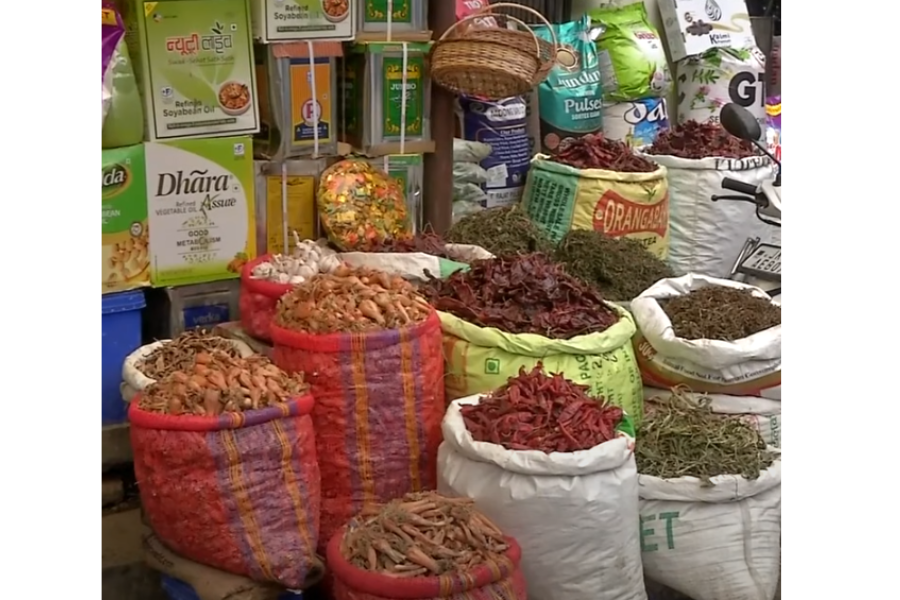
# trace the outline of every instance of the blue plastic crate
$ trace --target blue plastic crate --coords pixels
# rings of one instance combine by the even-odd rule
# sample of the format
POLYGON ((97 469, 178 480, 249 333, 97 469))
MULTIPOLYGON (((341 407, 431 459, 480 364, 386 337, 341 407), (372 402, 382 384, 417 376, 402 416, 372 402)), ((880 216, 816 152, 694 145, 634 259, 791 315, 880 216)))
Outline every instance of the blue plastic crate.
MULTIPOLYGON (((190 585, 177 579, 162 574, 161 579, 162 588, 170 600, 199 600, 199 596, 190 585)), ((286 591, 278 596, 278 600, 301 600, 303 596, 300 592, 297 593, 286 591)))
POLYGON ((102 425, 122 423, 127 420, 127 406, 121 397, 120 386, 124 361, 127 356, 141 345, 141 311, 146 306, 143 291, 138 290, 105 295, 102 296, 102 425))

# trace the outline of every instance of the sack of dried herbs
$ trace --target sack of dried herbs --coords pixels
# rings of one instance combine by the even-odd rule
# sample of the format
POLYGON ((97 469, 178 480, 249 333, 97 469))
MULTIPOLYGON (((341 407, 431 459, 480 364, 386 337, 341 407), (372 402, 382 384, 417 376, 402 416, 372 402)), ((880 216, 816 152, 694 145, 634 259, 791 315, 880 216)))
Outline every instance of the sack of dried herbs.
POLYGON ((711 195, 733 193, 722 188, 722 180, 727 177, 755 186, 774 177, 774 170, 770 159, 762 155, 751 145, 731 136, 717 124, 688 122, 660 134, 654 144, 638 153, 666 168, 668 180, 668 215, 670 226, 668 262, 677 275, 693 273, 715 277, 727 277, 735 260, 748 237, 759 237, 767 241, 780 230, 761 222, 755 215, 754 207, 748 203, 723 201, 711 202, 711 195))
POLYGON ((694 600, 760 600, 773 598, 776 592, 780 569, 781 499, 781 453, 766 445, 756 430, 738 418, 715 414, 708 405, 694 403, 678 392, 668 398, 658 398, 648 402, 645 420, 638 430, 635 453, 639 476, 639 496, 641 555, 645 576, 694 600))
POLYGON ((758 288, 729 280, 689 274, 681 277, 661 280, 646 290, 630 304, 638 330, 633 343, 644 385, 665 389, 683 384, 695 392, 722 394, 737 396, 756 396, 778 400, 781 396, 781 306, 758 288))
MULTIPOLYGON (((708 394, 696 393, 683 388, 674 388, 687 397, 695 401, 708 401, 711 410, 716 414, 736 416, 758 431, 760 435, 767 444, 777 448, 781 448, 782 432, 782 424, 781 401, 755 396, 738 396, 722 394, 708 394)), ((648 387, 644 387, 644 395, 645 407, 650 400, 657 397, 668 398, 673 394, 674 390, 648 387)))

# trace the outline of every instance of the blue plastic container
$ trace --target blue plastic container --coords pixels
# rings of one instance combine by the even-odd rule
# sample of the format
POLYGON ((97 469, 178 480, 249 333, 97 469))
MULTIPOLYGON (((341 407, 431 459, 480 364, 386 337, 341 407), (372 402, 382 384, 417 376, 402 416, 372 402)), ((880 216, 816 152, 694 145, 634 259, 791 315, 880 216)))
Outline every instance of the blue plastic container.
POLYGON ((102 295, 102 425, 123 423, 127 420, 127 406, 121 397, 120 386, 122 379, 122 368, 126 357, 141 345, 141 311, 146 305, 142 290, 102 295))
MULTIPOLYGON (((199 596, 190 585, 177 579, 162 574, 161 579, 162 588, 170 600, 199 600, 199 596)), ((297 593, 286 591, 278 596, 278 600, 302 600, 302 593, 297 593)))

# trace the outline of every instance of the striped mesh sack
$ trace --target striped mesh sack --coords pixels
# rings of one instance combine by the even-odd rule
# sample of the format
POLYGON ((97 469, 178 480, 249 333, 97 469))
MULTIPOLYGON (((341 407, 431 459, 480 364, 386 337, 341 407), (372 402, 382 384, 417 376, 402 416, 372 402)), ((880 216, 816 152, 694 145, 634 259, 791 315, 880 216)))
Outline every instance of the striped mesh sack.
POLYGON ((332 578, 332 595, 335 600, 527 600, 525 579, 520 569, 521 549, 514 539, 507 537, 509 547, 503 560, 489 564, 479 566, 463 574, 406 578, 386 575, 377 572, 365 571, 348 562, 341 553, 342 529, 330 539, 327 548, 327 560, 332 578))
POLYGON ((444 368, 441 327, 436 313, 432 313, 425 322, 409 328, 361 333, 312 334, 293 331, 272 324, 273 361, 287 372, 303 371, 317 401, 313 416, 322 482, 322 503, 320 548, 323 553, 330 536, 364 508, 392 500, 410 492, 434 489, 436 485, 436 459, 444 410, 444 368))
POLYGON ((292 589, 302 588, 308 578, 318 578, 324 565, 316 554, 319 526, 320 476, 311 417, 313 398, 308 395, 276 407, 218 416, 175 416, 143 411, 138 400, 130 404, 129 415, 135 474, 140 487, 141 504, 152 529, 167 547, 187 559, 258 581, 271 581, 292 589))

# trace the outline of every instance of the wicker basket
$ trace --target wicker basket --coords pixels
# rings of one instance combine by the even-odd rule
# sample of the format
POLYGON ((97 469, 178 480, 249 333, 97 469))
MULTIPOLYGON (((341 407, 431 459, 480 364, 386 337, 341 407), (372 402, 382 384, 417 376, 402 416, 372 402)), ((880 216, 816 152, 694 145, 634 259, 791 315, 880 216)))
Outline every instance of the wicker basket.
POLYGON ((553 28, 542 14, 525 6, 509 3, 496 3, 464 18, 452 26, 435 42, 431 56, 431 77, 435 83, 458 94, 496 100, 524 94, 545 80, 556 63, 558 44, 553 28), (515 17, 494 12, 499 8, 523 10, 533 13, 546 25, 552 36, 552 43, 536 35, 530 26, 515 17), (511 22, 521 29, 511 29, 507 25, 511 22))

